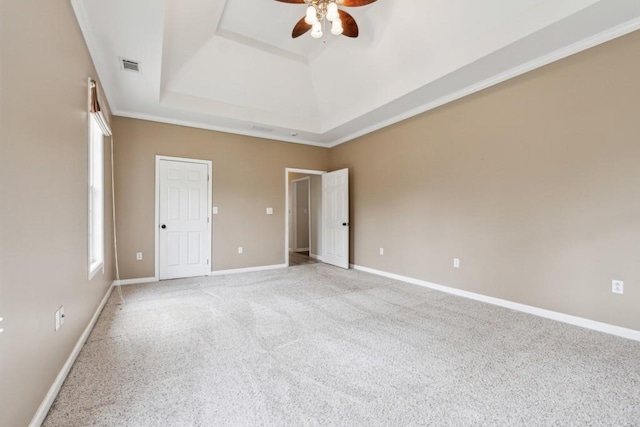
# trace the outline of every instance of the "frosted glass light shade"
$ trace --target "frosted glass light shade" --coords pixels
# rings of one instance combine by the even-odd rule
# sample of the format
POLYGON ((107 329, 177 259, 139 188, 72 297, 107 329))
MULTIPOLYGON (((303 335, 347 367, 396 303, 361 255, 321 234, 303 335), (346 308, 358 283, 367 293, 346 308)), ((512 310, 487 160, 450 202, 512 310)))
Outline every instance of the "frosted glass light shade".
POLYGON ((334 20, 339 19, 338 11, 338 7, 336 3, 332 2, 327 6, 327 10, 326 17, 329 21, 333 22, 334 20))
POLYGON ((335 20, 334 20, 332 24, 331 33, 335 35, 339 35, 343 33, 343 29, 342 24, 340 19, 339 18, 335 20))
POLYGON ((317 14, 316 10, 314 6, 309 6, 307 9, 305 18, 305 22, 310 25, 312 25, 317 22, 318 22, 317 14))
POLYGON ((313 24, 312 25, 311 36, 314 38, 321 38, 323 35, 322 28, 322 24, 319 22, 317 21, 313 24))

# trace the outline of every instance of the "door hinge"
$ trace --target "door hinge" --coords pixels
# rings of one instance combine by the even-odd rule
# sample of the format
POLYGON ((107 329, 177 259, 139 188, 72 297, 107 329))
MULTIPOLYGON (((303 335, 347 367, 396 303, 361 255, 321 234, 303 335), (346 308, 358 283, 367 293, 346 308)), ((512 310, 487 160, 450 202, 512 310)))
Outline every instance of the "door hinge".
POLYGON ((207 181, 210 181, 210 175, 207 175, 207 181))
POLYGON ((207 265, 209 265, 209 259, 207 259, 207 265))
POLYGON ((207 221, 208 224, 210 222, 210 218, 208 216, 207 221))

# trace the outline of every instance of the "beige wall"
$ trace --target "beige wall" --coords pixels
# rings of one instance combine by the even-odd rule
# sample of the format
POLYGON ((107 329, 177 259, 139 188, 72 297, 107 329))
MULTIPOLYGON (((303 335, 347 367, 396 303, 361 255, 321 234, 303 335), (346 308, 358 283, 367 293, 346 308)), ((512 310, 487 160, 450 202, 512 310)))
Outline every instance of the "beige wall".
POLYGON ((296 182, 294 187, 295 201, 295 211, 296 218, 295 223, 296 229, 295 234, 297 243, 293 249, 309 249, 310 231, 310 213, 309 209, 310 201, 310 178, 296 182))
MULTIPOLYGON (((0 336, 0 426, 25 426, 30 422, 112 282, 111 245, 105 248, 107 259, 106 272, 88 281, 87 184, 87 145, 88 129, 87 100, 87 78, 96 74, 68 1, 2 1, 0 8, 0 64, 0 262, 0 315, 4 332, 0 336), (54 313, 61 304, 65 306, 66 322, 58 332, 54 332, 54 313)), ((107 186, 105 217, 107 242, 111 242, 110 193, 107 186)), ((108 170, 104 181, 110 182, 108 170)))
POLYGON ((640 173, 640 157, 640 32, 636 32, 461 100, 331 149, 331 169, 351 168, 352 260, 355 264, 626 327, 640 329, 640 173), (611 294, 611 279, 625 280, 625 296, 611 294), (461 269, 452 269, 453 257, 461 258, 461 269), (379 256, 379 247, 385 247, 385 256, 379 256))
POLYGON ((116 203, 119 220, 118 229, 121 274, 123 278, 154 277, 155 155, 211 160, 213 164, 213 205, 219 207, 219 214, 213 216, 213 270, 221 270, 280 264, 285 263, 285 168, 324 169, 328 162, 328 149, 248 137, 146 121, 114 117, 116 174, 116 203), (266 215, 266 207, 274 207, 274 215, 266 215), (143 261, 136 261, 136 252, 143 252, 143 261), (238 246, 244 246, 244 254, 238 255, 238 246))

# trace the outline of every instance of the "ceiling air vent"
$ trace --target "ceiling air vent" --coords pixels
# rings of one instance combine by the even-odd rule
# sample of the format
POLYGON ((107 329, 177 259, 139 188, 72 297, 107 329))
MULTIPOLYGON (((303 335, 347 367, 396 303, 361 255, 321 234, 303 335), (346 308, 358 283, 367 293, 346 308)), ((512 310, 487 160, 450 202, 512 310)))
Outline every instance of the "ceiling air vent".
POLYGON ((124 70, 136 72, 140 72, 140 68, 139 67, 140 63, 136 61, 128 60, 129 59, 119 58, 121 59, 122 69, 124 70))

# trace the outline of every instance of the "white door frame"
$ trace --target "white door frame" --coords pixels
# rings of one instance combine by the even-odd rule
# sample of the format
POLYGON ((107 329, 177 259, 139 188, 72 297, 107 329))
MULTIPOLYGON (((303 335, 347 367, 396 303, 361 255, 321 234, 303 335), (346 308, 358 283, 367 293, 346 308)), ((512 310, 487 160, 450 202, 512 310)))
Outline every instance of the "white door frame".
MULTIPOLYGON (((285 264, 289 267, 289 251, 290 247, 289 242, 290 231, 289 222, 289 212, 291 208, 290 193, 289 173, 299 173, 311 175, 322 175, 327 171, 292 168, 285 168, 285 192, 286 202, 284 219, 285 221, 285 264)), ((309 184, 309 198, 311 193, 311 187, 309 184)), ((309 219, 312 213, 309 212, 309 219)), ((311 240, 310 245, 311 247, 311 240)))
POLYGON ((293 236, 294 250, 300 250, 298 242, 298 232, 297 225, 298 227, 297 214, 297 195, 295 190, 296 184, 303 181, 307 181, 308 191, 307 195, 307 199, 308 229, 308 249, 310 252, 311 246, 311 183, 310 176, 301 178, 291 181, 292 184, 294 184, 292 194, 292 207, 291 211, 293 226, 293 236))
POLYGON ((159 223, 160 211, 160 170, 159 166, 161 160, 175 161, 189 163, 203 164, 207 166, 207 205, 208 227, 208 237, 207 241, 210 258, 209 271, 210 275, 213 264, 212 241, 212 161, 206 160, 156 155, 155 168, 156 179, 155 188, 155 231, 154 235, 155 243, 155 281, 159 281, 159 260, 160 256, 159 239, 160 221, 159 223))

